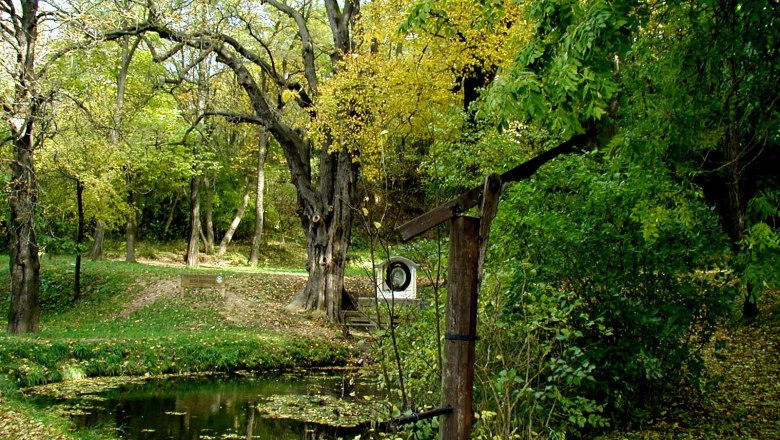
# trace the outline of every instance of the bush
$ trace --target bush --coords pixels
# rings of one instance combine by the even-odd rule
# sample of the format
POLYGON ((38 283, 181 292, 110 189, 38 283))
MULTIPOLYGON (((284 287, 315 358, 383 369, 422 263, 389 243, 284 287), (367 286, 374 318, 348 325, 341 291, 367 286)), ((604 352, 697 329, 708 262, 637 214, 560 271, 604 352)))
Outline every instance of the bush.
MULTIPOLYGON (((576 402, 571 396, 580 396, 604 406, 605 414, 623 421, 659 404, 667 392, 681 385, 696 385, 701 375, 701 363, 696 348, 706 341, 718 318, 726 314, 733 294, 725 287, 728 276, 722 268, 727 248, 712 211, 703 204, 698 193, 657 170, 632 166, 610 168, 601 163, 598 153, 560 159, 547 166, 534 179, 515 185, 506 195, 493 230, 493 260, 510 279, 501 321, 511 323, 547 312, 549 317, 566 308, 571 312, 554 319, 548 317, 550 338, 567 337, 567 347, 558 356, 564 355, 564 371, 577 371, 566 357, 587 368, 586 380, 568 381, 574 394, 557 396, 558 403, 576 402)), ((554 376, 540 378, 534 389, 553 385, 560 380, 554 376)), ((582 428, 582 419, 577 414, 569 421, 582 428)))

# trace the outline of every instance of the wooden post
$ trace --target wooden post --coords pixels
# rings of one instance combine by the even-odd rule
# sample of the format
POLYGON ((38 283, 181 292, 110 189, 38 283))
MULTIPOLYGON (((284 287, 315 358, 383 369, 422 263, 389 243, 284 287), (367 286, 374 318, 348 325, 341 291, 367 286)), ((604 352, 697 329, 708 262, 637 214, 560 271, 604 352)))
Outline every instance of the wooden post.
POLYGON ((440 431, 440 440, 466 440, 470 438, 473 416, 472 411, 477 307, 480 220, 472 217, 455 217, 451 224, 448 278, 448 298, 446 312, 446 326, 442 384, 442 406, 450 405, 453 409, 452 413, 443 416, 440 431))

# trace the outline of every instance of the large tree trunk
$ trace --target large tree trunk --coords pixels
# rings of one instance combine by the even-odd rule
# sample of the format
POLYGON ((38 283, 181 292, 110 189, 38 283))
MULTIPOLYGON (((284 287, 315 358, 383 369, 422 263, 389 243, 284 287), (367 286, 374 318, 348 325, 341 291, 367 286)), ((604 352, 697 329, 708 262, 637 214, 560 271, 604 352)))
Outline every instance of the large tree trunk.
POLYGON ((302 197, 304 206, 302 220, 307 227, 307 241, 308 251, 307 268, 309 275, 305 288, 290 305, 290 309, 300 308, 324 311, 332 322, 339 321, 344 289, 344 273, 348 248, 352 229, 354 199, 359 167, 346 150, 332 153, 324 152, 320 165, 320 188, 317 195, 324 201, 322 214, 318 214, 316 203, 313 207, 308 198, 302 197))
POLYGON ((197 268, 199 265, 199 244, 200 222, 200 176, 192 176, 190 187, 190 216, 187 253, 185 259, 188 268, 197 268))
MULTIPOLYGON (((216 57, 217 61, 225 65, 234 72, 238 84, 246 93, 253 111, 249 114, 218 112, 233 122, 249 122, 261 125, 277 140, 283 151, 298 196, 302 223, 307 233, 309 278, 306 287, 291 305, 324 311, 334 321, 339 320, 343 288, 343 276, 352 225, 352 206, 359 168, 346 145, 333 151, 334 145, 326 140, 320 147, 322 152, 319 168, 319 184, 313 180, 310 158, 312 141, 303 130, 292 128, 275 106, 276 97, 269 96, 244 62, 248 60, 261 68, 276 83, 296 92, 296 102, 302 107, 308 109, 313 105, 310 95, 317 96, 318 83, 315 48, 304 13, 285 3, 277 0, 266 0, 265 3, 275 8, 296 24, 301 44, 301 59, 308 90, 278 73, 274 68, 235 39, 217 32, 206 34, 188 34, 171 29, 154 22, 146 22, 143 26, 109 33, 105 39, 116 39, 128 33, 155 32, 162 38, 196 49, 208 48, 216 57)), ((360 10, 360 0, 345 0, 342 5, 336 0, 323 0, 334 44, 330 56, 334 67, 343 56, 351 51, 350 29, 360 10)), ((316 118, 316 112, 310 111, 310 115, 316 118)))
POLYGON ((246 189, 242 198, 242 203, 236 213, 229 227, 225 233, 220 243, 217 254, 220 258, 224 255, 231 240, 241 221, 249 202, 250 196, 250 188, 251 186, 249 180, 247 179, 246 189))
POLYGON ((38 330, 39 316, 38 300, 40 286, 39 275, 40 267, 34 222, 37 199, 37 182, 33 166, 32 120, 21 139, 14 139, 14 160, 11 164, 12 174, 9 197, 10 215, 10 244, 11 258, 10 262, 11 282, 11 305, 8 317, 8 331, 12 333, 34 332, 38 330))
POLYGON ((15 41, 16 61, 11 72, 14 83, 14 95, 10 105, 3 109, 12 134, 13 158, 11 164, 11 180, 8 185, 8 199, 10 211, 10 222, 9 226, 10 246, 11 301, 8 318, 8 331, 14 333, 37 332, 39 321, 38 297, 40 289, 38 248, 35 231, 35 220, 38 186, 34 167, 35 135, 35 125, 43 116, 43 98, 38 95, 37 76, 35 70, 35 49, 38 33, 38 1, 21 1, 21 11, 13 11, 13 19, 0 29, 1 37, 6 41, 15 41))
POLYGON ((249 261, 250 267, 255 267, 258 265, 260 248, 262 237, 262 232, 264 224, 264 165, 267 154, 267 148, 268 136, 262 128, 259 133, 259 143, 256 189, 255 221, 255 225, 252 244, 249 261))

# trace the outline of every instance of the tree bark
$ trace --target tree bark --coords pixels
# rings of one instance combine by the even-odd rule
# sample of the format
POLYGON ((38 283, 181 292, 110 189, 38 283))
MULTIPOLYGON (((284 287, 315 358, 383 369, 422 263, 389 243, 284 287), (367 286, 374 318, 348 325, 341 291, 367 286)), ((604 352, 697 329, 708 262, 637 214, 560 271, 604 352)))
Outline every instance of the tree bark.
POLYGON ((359 170, 359 166, 347 151, 330 152, 324 151, 320 162, 320 187, 315 201, 322 200, 324 209, 316 210, 320 205, 300 194, 304 208, 301 217, 307 232, 307 268, 309 275, 305 288, 287 308, 291 309, 299 308, 324 311, 332 322, 339 321, 344 289, 344 271, 346 263, 346 257, 351 236, 355 188, 359 170))
POLYGON ((192 176, 190 187, 190 216, 187 253, 185 259, 188 268, 197 268, 199 265, 199 243, 200 221, 200 176, 192 176))
POLYGON ((217 257, 223 257, 231 240, 241 221, 249 202, 250 196, 250 189, 251 187, 249 179, 247 179, 246 189, 242 198, 242 203, 239 207, 229 227, 225 233, 220 243, 217 253, 217 257))
POLYGON ((168 233, 169 230, 175 215, 176 210, 179 200, 180 196, 179 195, 179 191, 177 190, 172 201, 170 211, 165 223, 162 235, 162 239, 167 239, 168 233))
POLYGON ((39 273, 40 269, 34 219, 37 203, 37 181, 33 165, 33 157, 34 149, 32 137, 33 123, 29 121, 22 138, 14 140, 14 160, 11 164, 12 174, 9 197, 10 215, 10 244, 11 258, 10 262, 11 282, 11 305, 8 317, 8 332, 13 333, 34 332, 38 330, 39 318, 38 300, 40 287, 39 273))
POLYGON ((204 176, 202 180, 205 199, 204 226, 203 224, 204 232, 204 237, 205 251, 207 255, 213 254, 214 250, 215 236, 213 221, 213 184, 210 178, 204 176))
POLYGON ((90 259, 95 260, 99 260, 103 258, 103 252, 105 236, 105 226, 102 222, 98 221, 95 227, 93 243, 89 255, 90 259))
POLYGON ((74 288, 74 301, 81 299, 81 272, 82 250, 82 246, 84 239, 84 233, 85 226, 83 202, 83 197, 84 187, 83 183, 80 179, 76 179, 77 210, 78 222, 76 244, 76 252, 74 288))
POLYGON ((4 103, 3 113, 12 135, 13 159, 10 164, 11 170, 11 179, 7 187, 10 212, 10 222, 9 227, 10 245, 11 303, 8 318, 8 331, 12 333, 36 332, 39 324, 39 311, 38 300, 40 288, 40 267, 35 229, 38 187, 34 163, 34 152, 36 148, 36 124, 43 116, 43 98, 38 93, 38 79, 35 69, 35 51, 38 33, 38 1, 22 0, 21 11, 9 11, 14 18, 0 29, 4 41, 14 41, 16 60, 10 72, 13 76, 14 86, 13 101, 4 103))
MULTIPOLYGON (((126 262, 136 262, 135 251, 135 242, 137 234, 136 225, 136 214, 134 193, 131 189, 128 193, 129 212, 125 227, 126 249, 126 262)), ((131 181, 129 177, 127 181, 131 181)))
POLYGON ((267 144, 268 140, 266 132, 262 128, 259 132, 258 159, 256 189, 255 220, 255 225, 252 244, 249 261, 250 267, 257 267, 259 259, 259 254, 262 237, 262 232, 264 224, 264 186, 265 181, 264 176, 264 165, 267 154, 267 144))

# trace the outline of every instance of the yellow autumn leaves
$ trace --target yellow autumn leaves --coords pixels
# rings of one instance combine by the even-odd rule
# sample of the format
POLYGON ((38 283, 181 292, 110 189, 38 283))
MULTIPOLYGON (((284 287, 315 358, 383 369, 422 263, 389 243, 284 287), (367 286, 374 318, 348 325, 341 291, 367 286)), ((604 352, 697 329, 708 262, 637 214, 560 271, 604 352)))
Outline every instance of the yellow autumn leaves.
POLYGON ((399 0, 379 0, 366 5, 355 28, 355 49, 339 63, 333 76, 321 85, 313 131, 320 145, 331 145, 331 149, 348 148, 362 164, 364 176, 369 179, 375 179, 393 158, 419 146, 456 137, 460 131, 463 96, 459 91, 462 80, 475 69, 487 66, 494 71, 510 61, 518 42, 525 40, 526 28, 517 5, 512 2, 500 2, 486 6, 480 2, 436 1, 419 3, 399 0))

